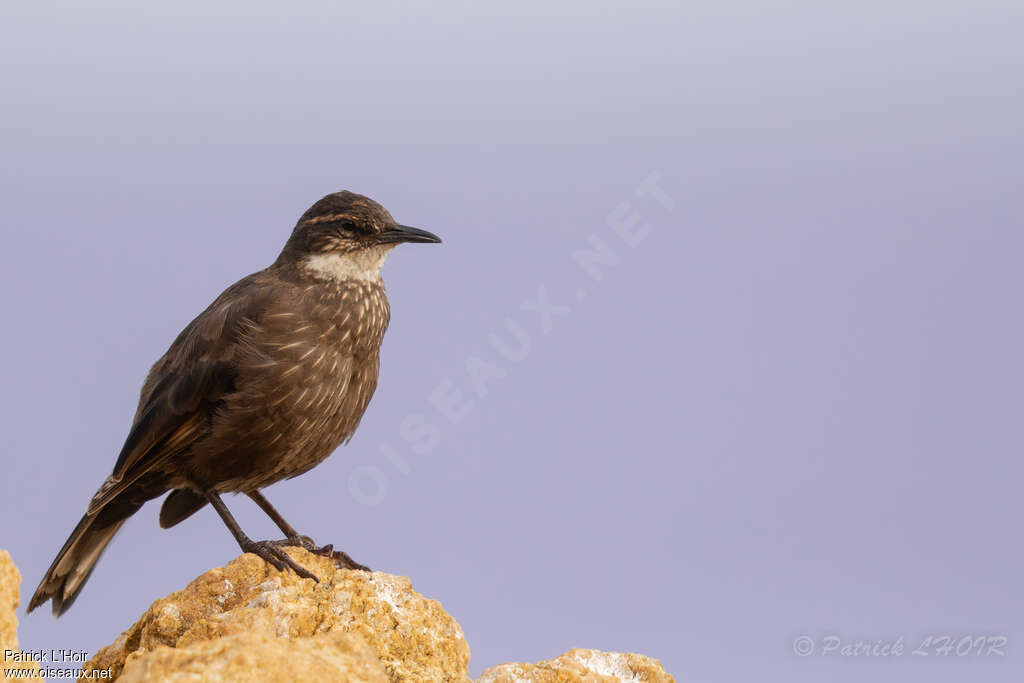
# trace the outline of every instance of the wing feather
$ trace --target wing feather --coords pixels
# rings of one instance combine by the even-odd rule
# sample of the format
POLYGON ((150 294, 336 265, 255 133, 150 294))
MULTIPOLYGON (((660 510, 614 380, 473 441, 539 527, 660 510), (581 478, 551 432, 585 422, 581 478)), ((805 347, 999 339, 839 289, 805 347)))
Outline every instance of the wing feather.
POLYGON ((112 473, 90 502, 88 514, 93 514, 147 473, 156 469, 185 450, 208 432, 210 419, 222 398, 233 390, 237 373, 237 353, 239 348, 247 346, 261 312, 272 292, 262 281, 258 273, 240 281, 228 289, 202 313, 185 328, 161 359, 154 364, 142 389, 138 411, 112 473))

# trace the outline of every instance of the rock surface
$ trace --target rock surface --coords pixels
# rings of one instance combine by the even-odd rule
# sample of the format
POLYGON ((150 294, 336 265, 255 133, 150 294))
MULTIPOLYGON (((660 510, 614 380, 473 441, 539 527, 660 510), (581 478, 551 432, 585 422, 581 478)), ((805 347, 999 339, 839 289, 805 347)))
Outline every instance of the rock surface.
POLYGON ((437 603, 414 592, 408 579, 378 572, 370 573, 337 569, 330 559, 314 556, 301 549, 287 549, 294 559, 318 576, 320 583, 273 569, 254 555, 245 554, 227 565, 204 573, 183 590, 156 601, 139 621, 87 663, 86 668, 110 669, 124 681, 163 680, 215 681, 258 680, 388 681, 468 681, 469 648, 458 624, 437 603))
POLYGON ((18 651, 18 643, 17 632, 18 622, 15 614, 19 603, 19 589, 21 577, 9 554, 6 550, 0 550, 0 680, 7 680, 6 670, 38 670, 38 664, 33 661, 23 662, 5 661, 5 651, 18 651))
POLYGON ((118 681, 122 683, 143 683, 150 681, 180 682, 211 681, 283 681, 300 680, 357 683, 388 683, 389 679, 384 667, 360 635, 335 631, 304 638, 285 639, 263 633, 241 633, 198 643, 179 649, 161 646, 143 656, 130 656, 118 681))
MULTIPOLYGON (((235 681, 318 681, 348 683, 374 683, 435 681, 468 683, 469 648, 458 624, 439 605, 414 591, 408 579, 386 574, 337 569, 331 560, 296 549, 288 549, 293 558, 321 578, 319 583, 275 570, 253 555, 243 555, 224 567, 206 572, 182 590, 156 601, 136 623, 85 665, 85 669, 110 669, 110 675, 122 683, 153 681, 211 683, 235 681)), ((640 655, 574 649, 557 658, 531 664, 505 664, 486 670, 476 683, 609 683, 619 681, 674 682, 657 661, 640 655)), ((0 661, 4 649, 16 650, 18 591, 21 578, 9 555, 0 549, 0 661)), ((39 669, 37 663, 30 662, 0 666, 0 680, 5 680, 3 668, 39 669)))
POLYGON ((10 556, 6 550, 0 550, 0 651, 7 649, 17 649, 18 645, 17 634, 17 621, 15 613, 19 603, 19 589, 21 577, 10 556))
POLYGON ((638 654, 609 653, 593 650, 573 649, 559 657, 531 664, 517 663, 498 665, 487 670, 477 679, 477 683, 614 683, 621 681, 644 681, 650 683, 674 683, 674 678, 666 672, 658 661, 638 654))

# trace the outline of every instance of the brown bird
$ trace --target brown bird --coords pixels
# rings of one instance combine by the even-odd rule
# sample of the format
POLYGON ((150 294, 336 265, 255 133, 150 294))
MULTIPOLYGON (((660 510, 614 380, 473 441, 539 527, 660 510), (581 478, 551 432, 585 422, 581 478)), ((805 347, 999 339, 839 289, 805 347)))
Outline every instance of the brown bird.
POLYGON ((305 578, 317 578, 286 555, 284 546, 298 546, 326 555, 351 568, 366 569, 330 546, 320 548, 289 525, 258 490, 278 481, 300 475, 323 461, 353 434, 377 385, 380 346, 391 314, 379 271, 389 251, 401 242, 441 242, 433 233, 397 224, 387 210, 367 197, 345 191, 323 197, 303 214, 274 264, 233 284, 183 330, 145 378, 134 422, 112 472, 93 497, 87 510, 49 568, 28 605, 29 612, 49 600, 57 617, 72 605, 108 543, 128 517, 148 501, 170 491, 160 510, 160 526, 171 528, 210 502, 244 551, 254 553, 282 571, 286 566, 305 578), (253 541, 241 529, 221 499, 224 492, 244 492, 264 510, 287 537, 280 541, 253 541))

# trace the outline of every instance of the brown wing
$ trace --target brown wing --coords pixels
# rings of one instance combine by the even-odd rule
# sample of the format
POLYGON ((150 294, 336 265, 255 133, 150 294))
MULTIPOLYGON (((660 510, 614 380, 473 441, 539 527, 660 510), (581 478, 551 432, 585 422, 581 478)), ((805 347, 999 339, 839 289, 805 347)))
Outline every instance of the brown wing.
POLYGON ((271 289, 264 281, 263 273, 256 273, 231 286, 184 329, 161 359, 154 364, 142 389, 136 417, 111 475, 97 492, 90 503, 87 514, 95 513, 142 476, 182 452, 207 433, 211 416, 224 395, 232 391, 235 382, 237 357, 271 296, 271 289))

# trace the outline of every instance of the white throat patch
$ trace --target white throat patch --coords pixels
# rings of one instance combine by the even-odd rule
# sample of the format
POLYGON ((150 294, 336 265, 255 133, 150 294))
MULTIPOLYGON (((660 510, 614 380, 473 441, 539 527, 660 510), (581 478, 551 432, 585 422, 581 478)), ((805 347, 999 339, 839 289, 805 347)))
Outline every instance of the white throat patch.
POLYGON ((303 262, 303 266, 308 270, 319 277, 341 281, 345 280, 376 281, 380 279, 381 268, 389 252, 396 245, 382 245, 347 253, 334 253, 316 254, 306 258, 303 262))

